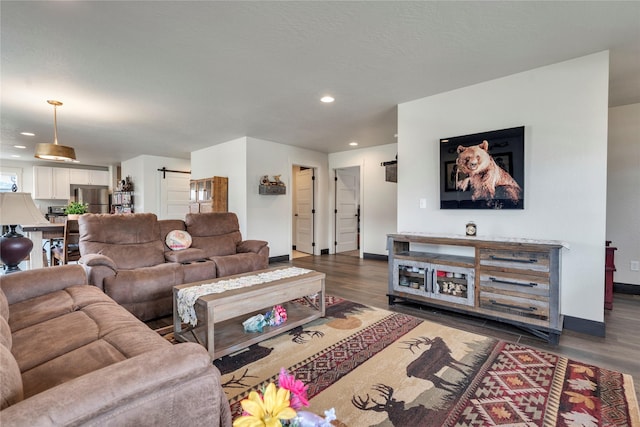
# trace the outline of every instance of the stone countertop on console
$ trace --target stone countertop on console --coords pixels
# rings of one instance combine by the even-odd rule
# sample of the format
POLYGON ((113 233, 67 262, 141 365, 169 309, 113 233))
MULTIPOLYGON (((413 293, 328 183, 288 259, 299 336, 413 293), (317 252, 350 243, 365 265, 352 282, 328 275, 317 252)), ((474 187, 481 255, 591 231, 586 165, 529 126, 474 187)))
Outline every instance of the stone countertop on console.
POLYGON ((418 232, 401 232, 397 233, 391 233, 387 236, 396 237, 406 236, 409 237, 419 237, 438 239, 444 239, 465 240, 470 242, 477 241, 488 242, 505 243, 534 244, 554 246, 560 246, 570 250, 570 243, 564 241, 515 237, 493 236, 471 236, 455 234, 434 233, 418 232))

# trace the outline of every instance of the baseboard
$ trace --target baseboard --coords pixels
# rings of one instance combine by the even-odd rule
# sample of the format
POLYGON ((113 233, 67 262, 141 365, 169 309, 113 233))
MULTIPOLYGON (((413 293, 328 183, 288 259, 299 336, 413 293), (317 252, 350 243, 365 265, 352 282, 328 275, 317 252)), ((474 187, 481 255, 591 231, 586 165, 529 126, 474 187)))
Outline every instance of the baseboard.
POLYGON ((269 264, 274 263, 283 262, 287 262, 290 260, 289 255, 283 255, 281 256, 270 257, 269 260, 269 264))
POLYGON ((605 323, 569 316, 564 316, 563 328, 569 330, 590 335, 601 337, 605 337, 605 323))
POLYGON ((374 254, 365 252, 364 254, 363 252, 363 259, 368 259, 384 261, 388 261, 388 256, 386 255, 374 254))
POLYGON ((623 283, 618 283, 614 282, 613 285, 613 292, 616 293, 636 295, 640 295, 640 285, 627 284, 623 283))

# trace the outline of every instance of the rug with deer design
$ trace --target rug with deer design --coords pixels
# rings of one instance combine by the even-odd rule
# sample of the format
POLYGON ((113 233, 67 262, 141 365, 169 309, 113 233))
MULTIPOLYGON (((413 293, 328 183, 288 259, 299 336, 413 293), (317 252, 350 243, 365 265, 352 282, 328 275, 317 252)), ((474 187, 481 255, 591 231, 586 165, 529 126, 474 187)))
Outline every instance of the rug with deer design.
POLYGON ((500 341, 404 315, 365 306, 337 298, 327 297, 327 317, 251 347, 242 352, 214 361, 221 372, 223 384, 235 419, 242 411, 239 403, 252 390, 259 390, 275 380, 279 371, 283 367, 307 384, 311 411, 320 414, 334 407, 338 418, 333 424, 340 426, 567 426, 640 425, 638 410, 631 378, 626 375, 574 361, 529 347, 500 341))

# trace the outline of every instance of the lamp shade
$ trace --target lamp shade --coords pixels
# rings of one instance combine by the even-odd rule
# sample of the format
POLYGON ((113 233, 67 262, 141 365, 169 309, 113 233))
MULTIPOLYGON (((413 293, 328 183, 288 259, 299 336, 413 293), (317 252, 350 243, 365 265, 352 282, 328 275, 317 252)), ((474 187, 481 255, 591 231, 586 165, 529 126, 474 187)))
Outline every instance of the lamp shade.
POLYGON ((65 161, 71 161, 76 160, 76 157, 74 148, 53 143, 37 143, 34 157, 46 160, 65 161))
POLYGON ((36 206, 32 198, 30 193, 14 192, 0 192, 0 225, 21 225, 26 224, 30 225, 41 224, 50 224, 36 206))

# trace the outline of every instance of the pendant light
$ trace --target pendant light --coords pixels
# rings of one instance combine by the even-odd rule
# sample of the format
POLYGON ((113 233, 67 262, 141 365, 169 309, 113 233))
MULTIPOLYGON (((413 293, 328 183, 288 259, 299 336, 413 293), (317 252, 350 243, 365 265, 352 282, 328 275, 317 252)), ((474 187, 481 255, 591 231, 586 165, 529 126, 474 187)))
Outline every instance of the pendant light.
POLYGON ((57 121, 56 110, 58 106, 63 106, 62 102, 54 100, 48 100, 47 102, 54 107, 54 140, 53 144, 49 143, 38 143, 36 146, 35 157, 39 159, 61 161, 76 161, 75 151, 72 147, 64 146, 58 144, 57 135, 57 121))

